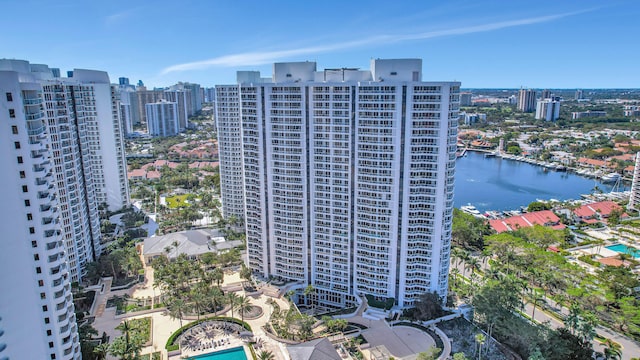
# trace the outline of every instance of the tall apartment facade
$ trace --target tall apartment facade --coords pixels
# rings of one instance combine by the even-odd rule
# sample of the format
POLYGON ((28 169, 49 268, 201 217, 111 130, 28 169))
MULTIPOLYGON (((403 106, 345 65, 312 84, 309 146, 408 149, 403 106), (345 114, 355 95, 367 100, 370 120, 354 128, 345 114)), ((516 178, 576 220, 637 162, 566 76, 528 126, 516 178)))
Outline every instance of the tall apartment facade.
POLYGON ((39 92, 49 144, 50 155, 56 182, 61 232, 65 244, 71 281, 81 281, 84 274, 85 264, 95 260, 101 253, 100 222, 98 208, 104 204, 112 211, 128 204, 129 194, 126 172, 117 88, 111 86, 106 72, 78 69, 68 73, 73 77, 57 79, 46 65, 39 65, 17 60, 0 60, 0 69, 16 73, 20 76, 35 78, 40 86, 39 92))
POLYGON ((162 137, 169 136, 174 136, 179 133, 178 108, 177 103, 163 100, 158 102, 146 104, 147 123, 149 135, 162 137))
MULTIPOLYGON (((72 207, 71 200, 62 201, 61 195, 70 196, 74 189, 60 189, 59 185, 69 177, 56 171, 61 154, 53 155, 59 143, 52 141, 53 135, 50 131, 59 129, 62 116, 54 117, 49 116, 40 71, 47 67, 41 66, 31 66, 27 61, 0 60, 0 161, 0 165, 5 173, 0 178, 2 209, 1 221, 4 236, 0 244, 0 285, 4 292, 0 299, 0 359, 81 359, 81 354, 70 284, 73 280, 71 264, 68 260, 66 248, 68 230, 84 228, 71 225, 71 219, 62 215, 64 207, 72 207)), ((80 251, 79 246, 93 246, 84 239, 85 233, 80 232, 78 244, 72 246, 75 256, 80 251)), ((65 98, 63 110, 68 111, 67 102, 65 98)), ((77 162, 69 161, 71 167, 78 166, 77 162)), ((67 132, 55 134, 61 139, 67 132)), ((87 233, 92 230, 87 222, 87 233)), ((73 156, 77 155, 72 152, 64 155, 73 156)), ((74 138, 67 141, 78 141, 74 138)))
POLYGON ((553 98, 548 98, 537 101, 535 119, 549 121, 554 121, 559 118, 560 112, 560 100, 558 96, 553 98))
POLYGON ((640 211, 640 152, 636 154, 636 158, 634 171, 632 183, 631 192, 628 208, 638 211, 640 211))
POLYGON ((531 112, 535 111, 536 107, 536 91, 532 89, 520 89, 518 95, 517 109, 522 112, 531 112))
POLYGON ((418 59, 382 60, 372 60, 370 71, 343 68, 316 71, 316 64, 312 62, 274 64, 273 80, 265 83, 255 74, 239 73, 240 85, 218 86, 216 90, 221 166, 221 182, 225 182, 224 162, 242 167, 248 262, 251 269, 260 274, 313 285, 322 304, 344 307, 366 293, 380 299, 393 297, 401 307, 412 305, 422 293, 435 291, 441 296, 446 296, 453 203, 453 186, 460 82, 421 82, 422 62, 418 59), (232 143, 241 143, 241 151, 233 149, 240 157, 223 158, 223 150, 232 143), (242 82, 242 79, 259 79, 260 83, 242 82))

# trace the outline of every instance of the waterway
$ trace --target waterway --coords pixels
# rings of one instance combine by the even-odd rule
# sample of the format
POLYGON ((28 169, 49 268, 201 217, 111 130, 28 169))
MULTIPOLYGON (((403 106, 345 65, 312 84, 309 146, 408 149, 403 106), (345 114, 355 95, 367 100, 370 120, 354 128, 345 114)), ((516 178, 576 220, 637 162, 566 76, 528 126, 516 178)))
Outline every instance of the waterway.
MULTIPOLYGON (((489 210, 510 210, 517 209, 539 199, 556 199, 561 200, 580 199, 580 195, 593 193, 596 186, 603 192, 610 192, 614 184, 607 184, 569 172, 559 172, 545 169, 539 166, 517 161, 495 157, 485 158, 483 153, 467 152, 466 156, 456 160, 455 190, 454 207, 459 207, 470 203, 483 212, 489 210)), ((622 184, 616 191, 629 190, 629 186, 622 184)))

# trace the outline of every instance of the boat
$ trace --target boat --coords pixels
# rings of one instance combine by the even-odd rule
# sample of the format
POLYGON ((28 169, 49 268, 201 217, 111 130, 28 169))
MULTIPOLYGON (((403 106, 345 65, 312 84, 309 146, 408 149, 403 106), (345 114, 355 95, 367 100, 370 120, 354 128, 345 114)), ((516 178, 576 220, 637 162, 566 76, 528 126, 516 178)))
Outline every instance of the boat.
POLYGON ((484 217, 477 208, 469 203, 468 205, 462 206, 460 208, 462 211, 468 214, 475 216, 475 217, 484 218, 484 217))
POLYGON ((616 173, 609 173, 604 175, 603 175, 600 180, 604 183, 609 183, 616 182, 621 177, 620 174, 616 173))

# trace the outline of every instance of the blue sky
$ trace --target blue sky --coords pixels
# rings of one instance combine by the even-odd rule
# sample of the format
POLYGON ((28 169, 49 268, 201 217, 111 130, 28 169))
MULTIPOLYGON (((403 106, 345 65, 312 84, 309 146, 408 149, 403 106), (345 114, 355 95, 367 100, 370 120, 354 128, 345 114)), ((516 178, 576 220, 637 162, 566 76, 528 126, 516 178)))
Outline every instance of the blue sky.
POLYGON ((0 0, 0 57, 22 59, 57 67, 64 71, 79 68, 106 70, 114 82, 121 76, 129 77, 132 83, 142 79, 147 86, 167 86, 179 81, 196 82, 206 86, 235 82, 235 70, 260 70, 264 76, 270 76, 272 62, 316 60, 319 69, 333 67, 369 67, 370 58, 423 58, 423 80, 458 80, 466 87, 513 88, 521 86, 539 88, 640 88, 640 0, 525 1, 391 1, 303 1, 221 1, 191 0, 169 1, 70 1, 0 0))

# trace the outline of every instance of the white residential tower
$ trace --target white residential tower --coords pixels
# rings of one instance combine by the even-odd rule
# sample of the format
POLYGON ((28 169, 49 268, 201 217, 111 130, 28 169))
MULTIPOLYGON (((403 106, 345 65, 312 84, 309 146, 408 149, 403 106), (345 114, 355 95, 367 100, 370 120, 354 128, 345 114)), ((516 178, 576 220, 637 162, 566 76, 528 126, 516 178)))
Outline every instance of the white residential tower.
POLYGON ((254 73, 239 72, 239 85, 217 86, 216 101, 223 205, 228 213, 243 205, 247 238, 248 264, 258 274, 314 285, 321 304, 342 306, 356 302, 361 295, 369 294, 379 299, 394 298, 400 307, 411 306, 422 293, 435 291, 444 298, 447 291, 453 198, 453 188, 460 82, 422 82, 422 61, 418 59, 376 60, 371 61, 371 70, 343 68, 317 71, 315 62, 274 63, 273 79, 267 82, 254 73))

